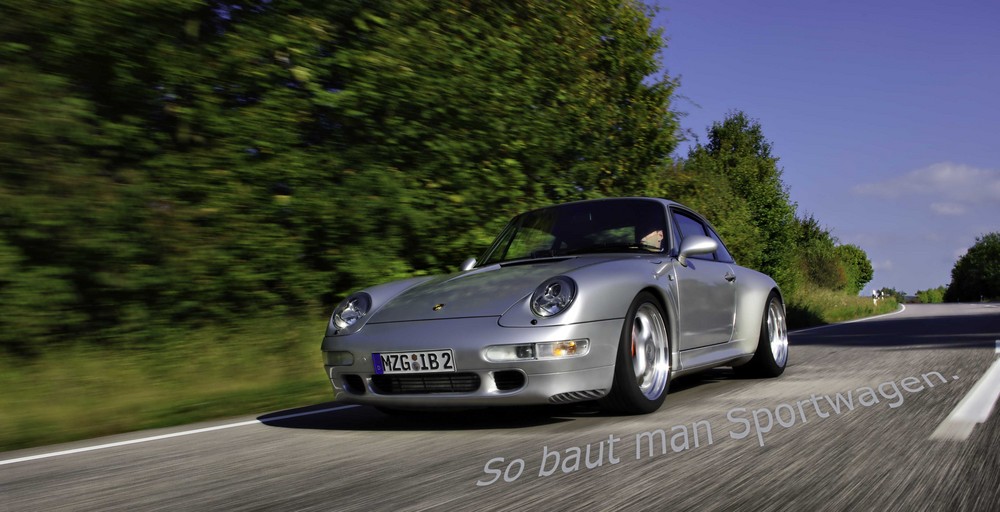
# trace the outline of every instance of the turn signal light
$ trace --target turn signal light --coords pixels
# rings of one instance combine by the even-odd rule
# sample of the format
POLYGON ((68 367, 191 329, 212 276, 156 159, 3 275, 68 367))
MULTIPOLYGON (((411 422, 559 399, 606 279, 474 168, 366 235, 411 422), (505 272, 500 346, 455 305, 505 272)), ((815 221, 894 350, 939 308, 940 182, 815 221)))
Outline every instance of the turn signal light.
POLYGON ((574 340, 553 342, 541 343, 536 344, 539 359, 550 359, 570 357, 586 355, 589 351, 589 340, 574 340))

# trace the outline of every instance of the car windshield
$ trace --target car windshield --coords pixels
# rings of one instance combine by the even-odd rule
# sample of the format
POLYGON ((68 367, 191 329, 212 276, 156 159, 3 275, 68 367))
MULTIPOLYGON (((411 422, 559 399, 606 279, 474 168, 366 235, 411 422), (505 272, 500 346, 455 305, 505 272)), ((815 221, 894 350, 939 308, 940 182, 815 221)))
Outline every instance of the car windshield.
POLYGON ((481 264, 489 264, 521 259, 545 258, 590 253, 615 252, 662 252, 665 230, 664 207, 655 201, 643 199, 613 199, 567 204, 528 212, 515 217, 501 233, 483 257, 481 264))

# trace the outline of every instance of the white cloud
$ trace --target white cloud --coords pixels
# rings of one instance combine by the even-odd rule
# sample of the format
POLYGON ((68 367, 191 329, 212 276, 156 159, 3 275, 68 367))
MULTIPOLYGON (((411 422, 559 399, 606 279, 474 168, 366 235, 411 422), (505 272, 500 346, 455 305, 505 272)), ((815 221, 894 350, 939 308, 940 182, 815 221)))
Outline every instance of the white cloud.
POLYGON ((874 247, 892 247, 912 241, 914 235, 907 232, 901 232, 896 224, 891 230, 882 231, 862 232, 858 231, 846 233, 838 236, 839 242, 843 244, 853 244, 863 248, 874 247))
POLYGON ((952 216, 965 214, 968 210, 966 206, 957 203, 935 202, 930 205, 931 209, 938 214, 952 216))
POLYGON ((885 260, 872 262, 873 270, 878 271, 882 270, 883 271, 889 271, 893 269, 893 264, 892 260, 885 260))
POLYGON ((885 181, 858 185, 852 189, 855 194, 886 198, 905 198, 909 200, 920 198, 927 198, 933 200, 930 205, 933 211, 943 215, 957 215, 967 212, 969 204, 1000 203, 1000 170, 981 169, 965 165, 944 162, 925 167, 885 181))

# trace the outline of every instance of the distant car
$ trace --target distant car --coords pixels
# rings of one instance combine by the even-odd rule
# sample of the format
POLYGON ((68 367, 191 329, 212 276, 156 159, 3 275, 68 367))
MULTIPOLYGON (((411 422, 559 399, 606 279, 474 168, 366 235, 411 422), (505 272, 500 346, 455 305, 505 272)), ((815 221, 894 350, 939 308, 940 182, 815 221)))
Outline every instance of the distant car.
POLYGON ((788 342, 782 293, 771 277, 737 265, 710 224, 694 211, 676 202, 651 198, 615 198, 574 202, 530 211, 514 217, 479 261, 468 259, 459 272, 435 277, 419 277, 376 286, 351 294, 334 309, 322 345, 326 370, 338 402, 374 405, 391 412, 414 409, 563 403, 596 400, 605 408, 624 414, 649 413, 661 407, 672 377, 729 364, 740 374, 768 377, 780 376, 787 362, 788 342))

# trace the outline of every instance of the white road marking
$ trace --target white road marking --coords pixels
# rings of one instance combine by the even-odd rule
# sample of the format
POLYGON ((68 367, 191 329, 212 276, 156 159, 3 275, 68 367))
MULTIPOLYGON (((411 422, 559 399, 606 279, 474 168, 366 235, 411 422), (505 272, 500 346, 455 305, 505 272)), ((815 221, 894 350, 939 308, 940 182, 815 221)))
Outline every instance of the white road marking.
POLYGON ((890 313, 848 321, 823 325, 791 331, 787 332, 790 334, 798 334, 839 325, 849 324, 866 321, 898 314, 904 312, 906 309, 904 304, 900 304, 900 309, 890 313))
MULTIPOLYGON (((977 424, 985 422, 989 417, 1000 394, 1000 358, 997 358, 983 376, 931 435, 929 439, 963 441, 968 439, 977 424)), ((1000 340, 996 340, 996 354, 1000 354, 1000 340)))
MULTIPOLYGON (((173 433, 118 442, 42 454, 6 460, 0 460, 0 465, 5 465, 67 455, 154 441, 214 431, 257 424, 265 424, 257 419, 253 420, 173 433)), ((357 407, 359 405, 347 405, 344 406, 284 415, 266 419, 265 422, 275 422, 305 416, 319 414, 357 407)))

